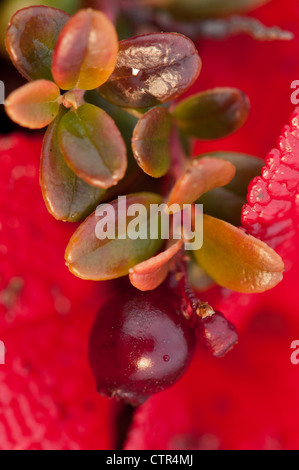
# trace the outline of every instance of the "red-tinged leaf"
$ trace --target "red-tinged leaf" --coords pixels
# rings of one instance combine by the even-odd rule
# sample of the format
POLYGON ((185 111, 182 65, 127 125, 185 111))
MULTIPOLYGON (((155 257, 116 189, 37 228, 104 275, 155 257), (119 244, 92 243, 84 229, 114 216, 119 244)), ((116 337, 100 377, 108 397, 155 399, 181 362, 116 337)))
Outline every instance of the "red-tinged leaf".
POLYGON ((262 171, 262 176, 255 177, 249 186, 248 197, 247 195, 248 203, 244 206, 242 214, 242 224, 247 232, 265 241, 274 248, 278 248, 285 253, 296 249, 298 241, 299 211, 299 108, 296 108, 289 125, 285 127, 281 136, 278 141, 278 148, 270 151, 266 159, 266 164, 262 171))
POLYGON ((143 170, 143 171, 151 176, 158 178, 166 174, 170 165, 170 147, 169 143, 172 126, 172 119, 167 109, 160 107, 156 107, 149 111, 140 118, 134 130, 132 141, 132 148, 134 156, 138 164, 143 170))
POLYGON ((58 124, 66 110, 63 110, 60 114, 49 127, 44 138, 41 157, 40 178, 40 182, 43 195, 48 211, 58 220, 73 222, 80 220, 90 214, 96 207, 105 193, 105 190, 89 185, 78 177, 67 165, 60 150, 57 133, 58 124))
POLYGON ((58 128, 58 135, 61 150, 67 163, 74 172, 82 179, 88 183, 105 189, 115 185, 123 178, 127 167, 126 147, 122 137, 112 118, 101 109, 91 104, 84 104, 77 109, 72 109, 62 118, 58 128))
POLYGON ((165 279, 167 275, 169 270, 170 264, 173 258, 183 246, 183 240, 179 240, 171 245, 163 252, 147 260, 140 263, 129 270, 129 277, 131 282, 133 286, 142 291, 152 290, 159 286, 165 279))
POLYGON ((55 80, 62 89, 66 89, 77 88, 87 90, 95 89, 106 81, 113 71, 116 63, 118 48, 118 39, 116 31, 113 25, 107 17, 102 12, 90 9, 81 10, 70 19, 63 29, 60 35, 53 55, 52 72, 55 80))
POLYGON ((21 87, 10 94, 5 102, 5 108, 7 113, 12 120, 22 126, 34 129, 40 129, 51 123, 58 113, 59 109, 59 104, 58 99, 60 95, 60 91, 56 84, 47 80, 36 80, 38 81, 31 82, 21 87))
POLYGON ((179 179, 178 179, 169 196, 168 204, 190 204, 197 200, 200 196, 208 191, 227 184, 231 181, 235 174, 235 168, 233 164, 226 160, 220 158, 206 157, 193 160, 179 179))
POLYGON ((189 97, 179 103, 173 111, 173 115, 179 128, 188 135, 203 140, 211 140, 225 137, 231 134, 240 128, 245 122, 248 116, 249 108, 249 101, 246 95, 236 88, 217 88, 208 90, 189 97))
POLYGON ((264 164, 264 162, 261 158, 243 153, 238 152, 218 151, 216 152, 210 152, 206 154, 201 155, 197 158, 208 157, 219 158, 227 160, 233 164, 236 169, 236 173, 233 179, 226 185, 226 189, 241 197, 246 197, 248 189, 248 186, 252 179, 259 174, 264 164))
POLYGON ((66 12, 57 9, 40 5, 21 9, 15 13, 10 22, 6 34, 6 47, 11 59, 16 67, 23 76, 29 80, 44 79, 52 80, 51 65, 53 51, 61 30, 70 17, 66 12))
POLYGON ((150 238, 150 204, 162 204, 162 197, 151 193, 140 193, 127 196, 123 206, 121 206, 119 212, 118 200, 114 200, 109 204, 103 204, 96 213, 91 214, 80 226, 73 235, 66 250, 65 256, 66 262, 71 272, 82 279, 101 280, 114 279, 126 275, 133 266, 155 255, 161 247, 163 240, 150 238), (145 232, 145 238, 133 238, 131 230, 135 230, 135 216, 126 215, 131 206, 136 204, 142 205, 146 212, 137 216, 138 232, 145 232), (122 218, 126 219, 123 230, 118 224, 122 218), (134 229, 130 227, 132 221, 134 229))
POLYGON ((203 244, 202 248, 194 252, 194 254, 201 267, 221 286, 240 292, 247 293, 254 293, 263 292, 274 287, 282 280, 284 267, 283 261, 277 253, 265 243, 257 239, 228 223, 204 214, 203 219, 203 244))
POLYGON ((106 99, 119 106, 133 108, 145 108, 169 101, 179 96, 191 86, 198 76, 201 69, 201 61, 193 42, 185 36, 175 33, 151 33, 126 40, 121 41, 115 70, 108 80, 99 90, 100 94, 106 99))

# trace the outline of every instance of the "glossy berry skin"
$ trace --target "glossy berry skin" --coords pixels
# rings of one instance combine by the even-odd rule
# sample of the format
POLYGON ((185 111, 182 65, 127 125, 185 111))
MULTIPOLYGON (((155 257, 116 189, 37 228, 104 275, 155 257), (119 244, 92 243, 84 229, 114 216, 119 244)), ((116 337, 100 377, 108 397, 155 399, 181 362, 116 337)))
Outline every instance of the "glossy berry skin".
POLYGON ((146 292, 140 292, 134 289, 113 298, 104 304, 98 314, 91 332, 89 348, 89 360, 97 385, 97 390, 106 396, 120 398, 134 405, 142 404, 150 395, 164 390, 177 381, 186 370, 192 357, 196 340, 194 330, 172 304, 173 293, 165 289, 159 288, 154 291, 146 292))
POLYGON ((238 335, 235 326, 225 318, 221 312, 215 311, 213 315, 200 320, 197 325, 197 329, 199 340, 204 347, 213 355, 217 357, 223 357, 227 352, 231 350, 238 340, 238 335))

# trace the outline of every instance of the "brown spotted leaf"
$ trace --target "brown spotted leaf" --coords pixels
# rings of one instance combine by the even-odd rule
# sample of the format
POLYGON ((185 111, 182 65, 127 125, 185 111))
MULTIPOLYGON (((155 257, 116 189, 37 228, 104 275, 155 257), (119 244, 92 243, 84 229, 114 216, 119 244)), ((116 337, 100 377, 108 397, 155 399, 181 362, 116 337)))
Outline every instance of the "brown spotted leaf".
POLYGON ((40 178, 40 182, 43 195, 48 211, 58 220, 73 222, 80 220, 90 214, 96 207, 105 193, 105 190, 95 187, 89 185, 78 177, 68 166, 65 162, 59 146, 57 132, 58 125, 62 116, 67 112, 63 109, 60 114, 48 128, 44 138, 41 157, 40 178))
POLYGON ((40 5, 41 6, 33 6, 19 10, 12 17, 6 33, 6 47, 11 59, 16 67, 23 76, 29 80, 44 79, 52 80, 51 65, 53 51, 60 32, 65 24, 71 18, 68 14, 61 10, 40 5))
POLYGON ((78 89, 90 90, 96 88, 105 82, 114 70, 118 49, 118 40, 116 31, 113 25, 107 17, 102 12, 89 9, 81 10, 70 19, 61 32, 53 55, 52 72, 55 80, 62 89, 80 88, 78 89))
POLYGON ((77 109, 70 110, 61 120, 59 124, 58 131, 59 142, 61 150, 67 163, 74 172, 82 179, 88 183, 105 189, 115 185, 123 178, 127 167, 127 162, 126 147, 122 137, 112 118, 100 108, 90 104, 84 104, 77 109))
POLYGON ((129 277, 133 286, 142 291, 152 290, 159 286, 166 278, 169 270, 170 264, 174 257, 183 246, 183 240, 178 240, 170 246, 163 252, 149 259, 138 264, 129 270, 129 277))
POLYGON ((58 113, 59 109, 59 104, 58 100, 60 95, 60 91, 56 84, 50 81, 41 79, 28 83, 17 89, 10 94, 5 102, 5 109, 10 118, 15 122, 22 126, 34 129, 42 128, 51 123, 58 113))
POLYGON ((99 90, 100 94, 109 101, 121 107, 138 108, 146 108, 169 101, 179 96, 191 86, 198 76, 201 69, 201 62, 194 44, 191 40, 184 36, 176 33, 150 33, 125 40, 120 42, 116 67, 109 79, 99 90))
POLYGON ((220 158, 206 157, 193 160, 186 169, 182 176, 178 179, 169 196, 168 203, 170 205, 175 203, 180 205, 193 203, 195 201, 203 194, 215 188, 226 185, 231 181, 235 174, 235 168, 233 164, 226 160, 220 158))
POLYGON ((134 130, 132 141, 132 148, 135 159, 144 172, 151 176, 158 178, 166 174, 170 165, 170 147, 169 143, 172 126, 172 119, 167 109, 160 107, 156 107, 149 111, 140 118, 134 130))
POLYGON ((271 248, 263 242, 247 234, 242 230, 228 223, 204 214, 203 219, 203 244, 202 248, 194 252, 195 257, 200 265, 219 285, 239 292, 248 293, 254 293, 263 292, 274 287, 282 280, 284 267, 281 257, 271 248))
POLYGON ((119 209, 118 200, 114 200, 109 204, 103 204, 81 224, 72 237, 66 250, 65 256, 66 262, 71 272, 82 279, 99 280, 113 279, 126 275, 133 266, 155 255, 161 247, 163 240, 151 238, 149 228, 150 204, 159 204, 163 201, 160 196, 150 193, 140 193, 127 196, 119 209), (133 209, 134 215, 129 215, 124 221, 124 227, 120 228, 121 220, 130 208, 133 209), (134 230, 145 232, 145 238, 132 238, 134 230), (142 213, 135 215, 134 203, 143 206, 142 213))
POLYGON ((203 140, 208 140, 222 138, 227 136, 239 129, 245 122, 248 116, 249 108, 249 102, 247 96, 242 92, 235 88, 215 88, 197 94, 187 98, 179 103, 172 113, 179 128, 188 135, 203 140))

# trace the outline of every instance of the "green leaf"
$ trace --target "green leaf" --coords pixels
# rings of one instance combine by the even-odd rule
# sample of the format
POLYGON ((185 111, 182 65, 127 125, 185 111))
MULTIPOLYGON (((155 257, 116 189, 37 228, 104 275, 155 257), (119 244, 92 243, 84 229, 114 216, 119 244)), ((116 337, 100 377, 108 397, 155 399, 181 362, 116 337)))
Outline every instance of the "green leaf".
POLYGON ((192 96, 180 102, 173 112, 175 120, 180 129, 190 136, 203 140, 208 140, 222 138, 231 134, 240 128, 245 122, 247 118, 249 110, 249 102, 247 96, 239 90, 234 88, 217 88, 205 91, 192 96))
POLYGON ((205 215, 203 217, 203 244, 202 248, 194 252, 195 257, 200 265, 219 285, 239 292, 248 293, 254 293, 263 292, 274 287, 282 280, 283 276, 284 265, 280 256, 271 248, 263 242, 247 234, 243 231, 224 221, 205 215))
POLYGON ((59 103, 60 91, 56 84, 50 81, 42 79, 28 83, 12 92, 5 101, 5 109, 10 118, 19 125, 33 129, 40 129, 51 123, 58 113, 59 109, 59 103))
POLYGON ((171 263, 174 257, 183 246, 183 240, 178 240, 167 248, 166 250, 154 256, 149 259, 138 264, 129 270, 129 277, 130 281, 134 287, 142 291, 154 290, 156 288, 164 281, 168 274, 171 263))
POLYGON ((113 25, 107 17, 102 12, 90 9, 81 10, 70 19, 61 32, 53 55, 52 72, 56 82, 63 89, 80 88, 78 89, 90 90, 96 88, 104 83, 113 72, 116 62, 118 50, 118 39, 116 31, 113 25))
POLYGON ((172 119, 167 109, 160 107, 156 107, 149 111, 140 118, 134 130, 132 141, 132 148, 135 159, 144 172, 151 176, 158 178, 166 174, 170 165, 170 138, 172 126, 172 119))
POLYGON ((75 222, 89 215, 96 207, 105 193, 105 190, 91 186, 76 176, 65 162, 59 147, 57 132, 58 125, 62 117, 67 111, 64 108, 59 115, 48 128, 44 138, 41 156, 40 181, 43 196, 48 210, 56 219, 71 222, 75 222))
POLYGON ((227 189, 227 185, 226 187, 217 188, 206 193, 201 196, 195 203, 203 204, 203 209, 205 213, 212 216, 223 220, 237 226, 241 226, 241 212, 243 207, 246 202, 246 198, 242 197, 227 189))
POLYGON ((119 131, 111 117, 98 107, 90 104, 84 104, 76 110, 72 109, 62 118, 58 128, 58 134, 60 147, 66 161, 72 170, 82 179, 88 183, 105 189, 117 184, 124 176, 127 166, 126 146, 119 131))
POLYGON ((52 54, 60 32, 70 16, 63 11, 53 8, 39 5, 26 8, 17 11, 11 19, 6 34, 6 47, 12 61, 21 74, 29 80, 44 79, 51 80, 53 79, 51 71, 52 54))
MULTIPOLYGON (((113 214, 107 208, 109 216, 105 214, 106 203, 100 207, 107 227, 115 223, 115 234, 116 238, 102 240, 97 237, 96 232, 98 223, 103 218, 95 216, 98 212, 92 214, 81 224, 72 237, 66 250, 65 256, 66 262, 71 272, 82 279, 99 280, 104 280, 117 278, 125 275, 129 273, 129 269, 141 262, 155 255, 162 246, 163 240, 159 239, 151 239, 149 231, 150 204, 159 204, 163 201, 160 196, 150 193, 140 193, 127 196, 124 209, 118 212, 118 200, 112 201, 108 206, 114 210, 113 214), (132 239, 120 230, 117 231, 119 216, 125 216, 126 212, 133 204, 142 204, 146 210, 146 216, 142 217, 138 227, 145 228, 147 235, 145 239, 132 239)), ((134 220, 134 216, 128 216, 124 228, 129 229, 129 224, 134 220)))
POLYGON ((233 164, 223 159, 210 157, 204 157, 206 158, 195 159, 191 162, 179 179, 176 182, 168 198, 168 204, 180 204, 181 208, 185 204, 189 204, 194 202, 203 194, 215 188, 225 185, 231 181, 235 174, 235 168, 233 164))
POLYGON ((114 71, 106 83, 99 88, 100 94, 109 101, 121 107, 136 108, 146 108, 169 101, 179 96, 191 86, 199 75, 201 68, 201 62, 194 44, 191 40, 184 36, 176 33, 150 33, 119 42, 119 51, 116 66, 114 71))

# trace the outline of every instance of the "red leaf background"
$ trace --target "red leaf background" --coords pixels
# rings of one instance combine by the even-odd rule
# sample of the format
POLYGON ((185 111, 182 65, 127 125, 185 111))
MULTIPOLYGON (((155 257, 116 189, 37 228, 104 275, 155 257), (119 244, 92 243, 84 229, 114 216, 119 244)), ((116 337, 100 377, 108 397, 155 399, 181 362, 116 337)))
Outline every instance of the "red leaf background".
MULTIPOLYGON (((151 398, 136 412, 126 444, 126 449, 299 449, 298 418, 299 368, 290 363, 291 342, 299 337, 299 326, 297 288, 299 279, 297 242, 298 238, 298 124, 296 116, 280 139, 277 149, 269 153, 294 109, 290 101, 291 82, 299 78, 299 3, 295 0, 273 0, 253 14, 267 25, 276 24, 295 33, 295 40, 290 42, 259 43, 247 37, 230 38, 224 41, 201 40, 198 46, 203 62, 202 74, 191 92, 219 86, 236 86, 246 92, 251 99, 251 114, 245 126, 233 136, 215 143, 196 143, 195 154, 213 150, 232 150, 255 154, 263 158, 268 155, 262 175, 253 182, 249 189, 248 203, 243 214, 243 224, 247 231, 278 246, 288 268, 283 282, 271 291, 260 295, 239 295, 215 287, 205 296, 240 329, 240 344, 224 359, 211 358, 200 348, 187 374, 173 388, 151 398)), ((0 366, 0 449, 109 449, 115 446, 116 404, 96 394, 87 361, 88 335, 92 321, 101 303, 115 292, 112 283, 98 284, 79 280, 70 274, 64 265, 63 252, 74 227, 54 220, 45 209, 38 182, 40 139, 17 134, 0 138, 0 338, 6 345, 6 364, 0 366)))

